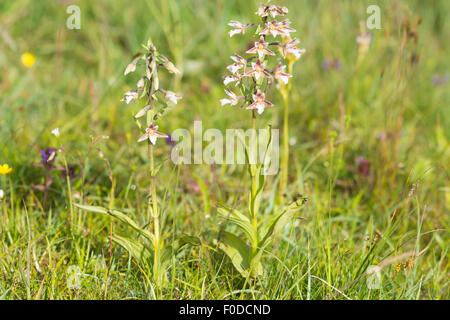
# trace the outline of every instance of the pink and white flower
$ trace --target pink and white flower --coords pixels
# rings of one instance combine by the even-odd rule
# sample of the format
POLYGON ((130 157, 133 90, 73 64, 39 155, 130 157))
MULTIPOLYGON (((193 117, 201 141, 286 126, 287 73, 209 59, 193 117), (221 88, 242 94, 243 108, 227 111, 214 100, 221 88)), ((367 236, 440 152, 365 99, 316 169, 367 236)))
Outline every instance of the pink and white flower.
POLYGON ((262 3, 260 3, 258 9, 256 13, 257 15, 263 18, 268 16, 267 10, 267 6, 262 3))
POLYGON ((274 18, 279 15, 279 16, 283 16, 287 14, 288 14, 288 8, 283 6, 283 7, 278 6, 274 5, 269 5, 268 9, 267 10, 273 18, 274 18))
POLYGON ((138 94, 137 90, 131 90, 133 91, 126 92, 124 98, 123 98, 119 101, 124 101, 128 104, 133 100, 137 99, 138 98, 138 94))
POLYGON ((142 142, 143 141, 148 140, 154 145, 156 142, 158 138, 168 138, 168 135, 157 131, 159 126, 151 124, 150 125, 146 130, 146 133, 141 137, 138 140, 138 142, 142 142))
POLYGON ((262 77, 266 78, 270 78, 270 75, 265 68, 265 65, 258 59, 257 61, 252 63, 252 69, 243 76, 247 77, 254 76, 256 80, 258 80, 262 77))
POLYGON ((235 63, 241 65, 243 67, 245 67, 247 63, 246 59, 245 59, 239 55, 238 54, 234 54, 236 55, 230 57, 235 63))
POLYGON ((280 23, 279 24, 279 29, 282 35, 286 36, 290 36, 291 31, 292 32, 296 32, 296 30, 290 27, 291 21, 287 20, 285 20, 280 23))
POLYGON ((280 29, 281 24, 279 23, 275 20, 272 21, 267 23, 265 28, 258 34, 261 35, 267 35, 271 34, 274 37, 279 36, 277 35, 282 35, 283 33, 280 29))
POLYGON ((289 55, 293 55, 297 60, 301 58, 301 56, 307 51, 304 49, 297 48, 300 43, 300 41, 296 38, 292 40, 286 43, 285 45, 281 46, 281 48, 284 58, 285 58, 289 55))
POLYGON ((261 36, 259 42, 255 42, 253 47, 247 51, 246 52, 246 53, 251 54, 256 54, 256 52, 261 60, 263 58, 265 54, 273 56, 275 55, 275 53, 268 49, 268 44, 265 40, 263 36, 261 36))
POLYGON ((237 34, 245 34, 247 28, 248 28, 253 25, 249 24, 243 24, 237 21, 231 21, 227 24, 230 26, 234 28, 236 28, 230 31, 229 32, 230 37, 232 37, 237 34))
POLYGON ((257 13, 260 17, 266 17, 270 15, 274 18, 277 16, 283 16, 287 14, 288 12, 288 8, 279 6, 273 5, 266 6, 262 4, 260 4, 257 13))
POLYGON ((286 68, 287 67, 280 62, 279 62, 276 68, 274 69, 273 74, 274 78, 282 82, 286 85, 288 84, 289 78, 293 77, 291 76, 293 75, 284 72, 286 68))
POLYGON ((220 101, 222 106, 229 104, 232 106, 236 105, 239 101, 240 100, 246 98, 243 96, 238 96, 230 90, 226 89, 225 91, 229 98, 221 99, 220 101))
POLYGON ((284 36, 289 36, 291 32, 295 32, 296 30, 288 26, 292 23, 288 20, 284 20, 283 22, 278 22, 275 20, 272 21, 267 23, 265 28, 260 32, 260 35, 267 35, 271 34, 274 38, 275 37, 279 35, 284 36))
POLYGON ((258 89, 256 93, 257 94, 253 94, 253 98, 254 102, 246 108, 249 109, 256 109, 258 113, 258 114, 262 114, 264 111, 266 107, 271 107, 274 105, 273 104, 265 99, 265 94, 258 89))
POLYGON ((278 22, 275 20, 271 21, 266 24, 266 28, 261 31, 259 35, 267 35, 271 34, 274 38, 275 37, 279 35, 284 36, 289 36, 291 32, 295 32, 296 30, 288 26, 292 23, 288 20, 286 20, 282 22, 278 22))
POLYGON ((233 74, 237 73, 239 70, 247 66, 247 62, 244 58, 239 55, 235 54, 237 55, 231 56, 231 58, 235 63, 231 65, 230 65, 226 68, 233 74))
POLYGON ((170 101, 175 104, 177 104, 178 100, 182 99, 182 96, 175 93, 171 91, 166 91, 164 95, 166 99, 170 101))
POLYGON ((224 85, 227 85, 233 82, 236 82, 236 87, 239 84, 242 77, 242 75, 237 72, 233 74, 225 77, 224 81, 224 85))

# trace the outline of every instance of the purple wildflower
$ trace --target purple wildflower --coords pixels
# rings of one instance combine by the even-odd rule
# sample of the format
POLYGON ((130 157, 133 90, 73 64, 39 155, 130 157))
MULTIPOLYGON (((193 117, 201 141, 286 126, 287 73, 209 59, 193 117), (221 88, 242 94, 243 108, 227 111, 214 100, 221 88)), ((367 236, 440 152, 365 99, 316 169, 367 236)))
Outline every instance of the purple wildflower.
POLYGON ((41 162, 45 165, 51 165, 55 159, 56 155, 56 148, 48 148, 44 150, 41 149, 40 151, 41 157, 41 162))
POLYGON ((171 135, 168 135, 168 137, 166 139, 167 144, 171 147, 174 147, 175 145, 175 141, 173 140, 172 139, 171 135))

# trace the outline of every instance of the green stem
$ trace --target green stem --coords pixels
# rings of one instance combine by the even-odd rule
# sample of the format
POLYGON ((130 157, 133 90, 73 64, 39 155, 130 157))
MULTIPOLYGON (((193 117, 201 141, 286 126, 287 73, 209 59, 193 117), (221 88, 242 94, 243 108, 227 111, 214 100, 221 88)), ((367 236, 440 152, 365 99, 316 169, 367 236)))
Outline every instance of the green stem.
POLYGON ((70 214, 70 227, 73 233, 73 230, 76 219, 74 210, 73 205, 72 193, 71 189, 70 174, 68 165, 63 148, 61 146, 62 152, 63 161, 66 173, 66 180, 68 191, 69 200, 70 214))
MULTIPOLYGON (((279 195, 280 203, 286 192, 288 182, 289 150, 289 103, 291 87, 291 83, 285 86, 285 90, 282 94, 284 106, 283 129, 283 148, 281 166, 281 173, 280 182, 279 195)), ((289 63, 288 68, 288 72, 292 75, 293 63, 289 63)))
POLYGON ((288 175, 289 148, 289 98, 287 97, 283 99, 284 105, 284 109, 283 132, 283 147, 282 160, 281 169, 280 188, 279 193, 280 191, 280 197, 283 197, 287 187, 288 175))
MULTIPOLYGON (((253 254, 256 254, 258 243, 258 217, 257 198, 256 200, 257 194, 257 188, 258 188, 256 175, 257 169, 257 163, 253 164, 250 163, 251 187, 250 210, 251 215, 255 241, 257 243, 252 243, 252 250, 253 254)), ((256 160, 257 158, 256 133, 256 112, 257 111, 253 110, 252 117, 252 137, 250 150, 251 154, 249 158, 256 160)))
POLYGON ((153 150, 153 146, 149 140, 148 147, 148 152, 150 171, 151 182, 150 187, 148 198, 148 217, 150 220, 150 212, 153 219, 154 246, 154 264, 153 266, 154 280, 157 285, 159 284, 159 277, 160 255, 160 250, 161 246, 160 237, 160 233, 159 216, 157 199, 156 192, 156 188, 154 167, 153 150))

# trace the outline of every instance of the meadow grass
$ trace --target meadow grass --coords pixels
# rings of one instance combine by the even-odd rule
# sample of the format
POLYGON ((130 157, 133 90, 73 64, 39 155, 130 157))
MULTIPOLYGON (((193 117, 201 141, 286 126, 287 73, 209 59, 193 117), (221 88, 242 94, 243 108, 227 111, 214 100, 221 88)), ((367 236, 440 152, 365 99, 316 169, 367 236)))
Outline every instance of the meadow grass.
MULTIPOLYGON (((249 183, 244 166, 208 165, 175 166, 170 160, 170 145, 159 144, 155 151, 161 165, 159 190, 162 230, 172 230, 171 234, 187 233, 201 238, 203 246, 186 248, 170 263, 168 287, 163 290, 154 290, 151 279, 119 246, 109 243, 111 218, 78 210, 73 203, 100 205, 125 212, 142 226, 146 226, 147 148, 136 143, 139 133, 132 119, 136 110, 120 102, 123 93, 135 85, 137 78, 122 76, 125 66, 149 36, 182 72, 182 76, 162 78, 162 82, 182 93, 184 98, 172 111, 160 131, 168 133, 178 128, 192 129, 193 120, 202 119, 204 128, 249 128, 250 121, 229 107, 220 108, 219 99, 223 97, 223 75, 231 54, 246 46, 241 37, 228 38, 226 23, 231 20, 247 21, 254 13, 259 1, 217 0, 153 1, 76 1, 82 12, 81 30, 66 29, 66 1, 1 1, 0 7, 0 165, 7 162, 13 169, 12 174, 0 176, 0 188, 6 193, 0 204, 0 299, 449 299, 449 212, 450 204, 449 167, 449 83, 433 84, 433 76, 449 74, 449 1, 278 1, 290 8, 290 17, 307 52, 295 66, 290 109, 290 169, 286 197, 291 202, 299 193, 309 199, 295 223, 290 223, 267 256, 265 275, 249 283, 233 267, 228 258, 214 245, 214 232, 224 229, 236 231, 217 216, 217 204, 245 208, 249 183), (373 40, 366 56, 358 59, 357 38, 368 4, 378 4, 382 10, 382 30, 372 30, 373 40), (40 150, 49 147, 61 148, 54 163, 63 169, 49 173, 40 165, 40 150), (371 265, 381 266, 382 289, 369 290, 366 269, 371 265), (81 288, 68 288, 69 266, 79 267, 81 288), (27 68, 20 62, 21 53, 29 51, 37 58, 33 67, 27 68), (408 19, 418 35, 417 41, 401 29, 408 19), (46 195, 35 186, 44 184, 46 174, 54 177, 46 195), (74 176, 68 179, 63 167, 74 167, 74 176), (58 139, 50 133, 57 126, 62 133, 58 139), (329 67, 324 60, 340 62, 329 67), (420 17, 422 22, 414 28, 414 20, 420 17)), ((271 176, 263 198, 262 210, 267 216, 275 211, 278 177, 271 176)), ((270 98, 277 106, 264 114, 261 124, 282 125, 282 98, 274 94, 270 98)), ((135 231, 113 222, 112 233, 128 236, 135 231)))

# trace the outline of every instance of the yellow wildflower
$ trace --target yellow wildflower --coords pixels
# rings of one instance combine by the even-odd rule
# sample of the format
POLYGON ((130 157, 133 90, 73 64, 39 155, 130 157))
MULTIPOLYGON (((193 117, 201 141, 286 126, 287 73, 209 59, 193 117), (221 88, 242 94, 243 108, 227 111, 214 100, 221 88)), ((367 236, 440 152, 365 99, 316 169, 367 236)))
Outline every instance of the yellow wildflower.
POLYGON ((26 66, 28 68, 32 67, 34 64, 36 59, 35 56, 28 52, 21 54, 21 60, 24 66, 26 66))
POLYGON ((0 173, 1 175, 5 175, 9 174, 12 170, 13 169, 9 167, 8 164, 2 164, 4 165, 0 165, 0 173))

